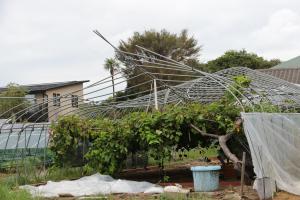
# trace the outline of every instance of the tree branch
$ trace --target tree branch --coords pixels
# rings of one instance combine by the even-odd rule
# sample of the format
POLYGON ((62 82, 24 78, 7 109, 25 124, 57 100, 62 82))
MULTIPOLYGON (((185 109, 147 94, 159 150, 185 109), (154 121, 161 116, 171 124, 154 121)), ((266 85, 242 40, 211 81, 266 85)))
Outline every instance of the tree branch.
POLYGON ((200 133, 202 136, 212 137, 217 139, 220 137, 218 135, 210 134, 206 133, 198 128, 198 127, 192 124, 190 124, 190 126, 200 133))
MULTIPOLYGON (((242 163, 239 159, 238 159, 236 155, 231 152, 226 143, 233 135, 233 133, 228 134, 224 135, 220 135, 210 134, 205 132, 201 130, 196 126, 192 124, 189 125, 193 128, 203 136, 211 137, 214 138, 218 139, 219 144, 225 155, 228 158, 232 161, 234 165, 234 169, 240 171, 241 173, 242 163)), ((246 172, 245 171, 245 175, 249 181, 251 179, 248 173, 246 172)))
POLYGON ((236 170, 240 170, 241 168, 241 162, 236 156, 236 155, 231 152, 226 143, 232 137, 233 133, 228 134, 224 135, 220 135, 210 134, 205 132, 201 130, 196 126, 192 124, 189 125, 193 128, 203 136, 211 137, 214 138, 218 139, 220 146, 226 156, 227 157, 234 163, 234 167, 236 170))
POLYGON ((227 143, 227 141, 231 138, 233 134, 231 132, 230 134, 224 135, 219 136, 218 140, 219 140, 220 147, 221 147, 223 151, 227 158, 228 157, 234 164, 234 168, 238 170, 242 169, 241 168, 241 162, 236 156, 236 155, 231 152, 226 143, 227 143))

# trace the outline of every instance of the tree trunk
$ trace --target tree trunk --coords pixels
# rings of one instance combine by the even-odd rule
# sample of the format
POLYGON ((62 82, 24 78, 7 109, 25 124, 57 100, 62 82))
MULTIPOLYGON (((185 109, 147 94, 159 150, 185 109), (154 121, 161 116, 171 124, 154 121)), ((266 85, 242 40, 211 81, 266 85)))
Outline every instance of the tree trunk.
POLYGON ((192 124, 189 125, 193 128, 203 136, 208 137, 210 137, 218 139, 219 143, 220 146, 227 158, 229 158, 234 164, 234 168, 239 171, 241 170, 241 162, 237 157, 236 155, 231 152, 226 143, 226 142, 232 137, 233 133, 218 136, 220 135, 209 134, 201 130, 196 126, 192 124))

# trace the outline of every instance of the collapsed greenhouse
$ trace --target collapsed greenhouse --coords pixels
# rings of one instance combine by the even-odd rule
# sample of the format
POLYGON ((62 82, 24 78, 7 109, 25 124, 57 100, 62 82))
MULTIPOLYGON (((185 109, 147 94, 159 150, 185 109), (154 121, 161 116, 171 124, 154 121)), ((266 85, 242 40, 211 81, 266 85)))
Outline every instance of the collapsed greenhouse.
MULTIPOLYGON (((63 115, 74 115, 89 119, 96 118, 109 118, 115 120, 122 118, 125 114, 133 112, 153 112, 157 110, 163 113, 166 106, 174 107, 190 103, 209 104, 220 100, 226 95, 234 99, 234 106, 240 108, 244 132, 247 139, 248 149, 251 154, 252 162, 256 176, 255 186, 257 190, 269 188, 272 193, 279 189, 295 194, 300 195, 300 149, 299 123, 300 87, 261 72, 242 67, 230 68, 213 73, 208 73, 161 55, 139 46, 136 53, 124 52, 112 46, 117 53, 118 57, 126 67, 112 75, 89 85, 84 88, 84 96, 79 97, 80 106, 78 110, 63 113, 63 115), (236 78, 246 79, 246 87, 243 82, 235 81, 236 78), (271 110, 265 105, 272 105, 271 110), (113 77, 114 83, 110 83, 113 77)), ((52 106, 54 99, 50 98, 42 103, 28 106, 14 114, 11 118, 0 120, 0 162, 1 168, 7 168, 9 164, 27 157, 40 157, 45 168, 52 162, 49 156, 49 145, 52 134, 51 126, 58 122, 39 122, 47 112, 33 111, 43 104, 50 105, 52 114, 55 115, 67 109, 73 105, 65 104, 59 108, 52 106)), ((225 140, 225 149, 221 148, 227 157, 238 166, 241 159, 227 151, 226 144, 230 137, 225 140)), ((111 45, 100 33, 96 32, 99 36, 111 45)), ((212 136, 202 132, 203 136, 212 136)), ((62 95, 61 102, 66 101, 62 95)), ((74 91, 67 95, 72 95, 74 91)), ((0 116, 5 116, 3 112, 0 116)), ((221 146, 220 136, 219 140, 221 146)))

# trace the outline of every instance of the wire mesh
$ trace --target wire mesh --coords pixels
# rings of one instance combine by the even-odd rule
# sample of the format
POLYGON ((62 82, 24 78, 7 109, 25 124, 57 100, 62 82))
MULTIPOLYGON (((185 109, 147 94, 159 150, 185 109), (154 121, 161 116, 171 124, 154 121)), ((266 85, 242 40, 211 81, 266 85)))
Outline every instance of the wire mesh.
MULTIPOLYGON (((236 99, 237 105, 244 109, 244 105, 253 106, 263 101, 269 102, 282 108, 295 109, 299 109, 300 99, 300 91, 299 87, 283 80, 260 72, 243 67, 228 68, 211 74, 200 70, 151 51, 145 48, 137 46, 138 51, 134 53, 121 51, 112 45, 123 64, 121 68, 112 75, 86 86, 81 89, 62 94, 59 98, 60 106, 56 106, 57 98, 36 99, 34 104, 26 102, 15 106, 0 114, 1 118, 11 111, 17 110, 14 115, 6 119, 0 120, 0 162, 16 159, 20 159, 25 156, 37 156, 43 153, 43 149, 47 148, 50 135, 50 122, 55 123, 59 117, 73 114, 88 118, 105 117, 118 118, 129 112, 138 111, 148 111, 155 108, 156 103, 160 109, 169 104, 175 105, 188 102, 209 103, 220 100, 225 93, 229 93, 236 99), (233 76, 244 75, 251 79, 250 87, 241 92, 237 87, 233 85, 233 76), (75 93, 78 98, 78 107, 74 107, 71 99, 75 93), (154 81, 156 81, 156 87, 157 93, 154 95, 154 81), (26 104, 26 108, 22 107, 26 104)), ((111 45, 100 33, 96 33, 103 39, 111 45)), ((5 100, 9 101, 9 97, 5 100)))

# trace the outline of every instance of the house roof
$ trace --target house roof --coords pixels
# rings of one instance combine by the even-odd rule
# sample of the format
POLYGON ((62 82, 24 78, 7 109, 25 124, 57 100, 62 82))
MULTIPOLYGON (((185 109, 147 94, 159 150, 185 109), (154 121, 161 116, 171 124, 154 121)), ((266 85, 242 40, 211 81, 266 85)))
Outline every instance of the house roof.
POLYGON ((300 84, 300 66, 299 64, 299 68, 277 68, 263 69, 259 70, 259 71, 276 77, 287 81, 292 83, 299 84, 300 84))
MULTIPOLYGON (((72 85, 77 84, 88 82, 89 82, 88 80, 85 80, 81 81, 71 81, 63 82, 45 83, 40 84, 24 85, 20 85, 23 87, 27 89, 28 91, 28 93, 34 93, 43 92, 52 89, 68 86, 72 85)), ((4 91, 8 88, 5 87, 1 87, 3 88, 0 88, 0 92, 4 91)))
POLYGON ((300 68, 300 56, 293 58, 287 61, 281 63, 271 68, 274 69, 293 69, 300 68))

